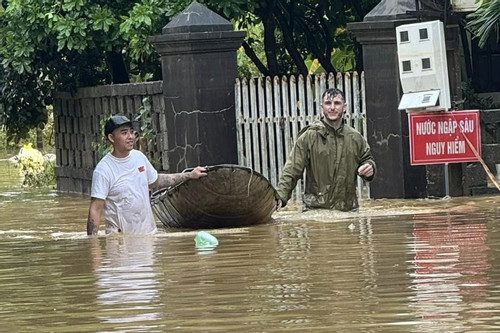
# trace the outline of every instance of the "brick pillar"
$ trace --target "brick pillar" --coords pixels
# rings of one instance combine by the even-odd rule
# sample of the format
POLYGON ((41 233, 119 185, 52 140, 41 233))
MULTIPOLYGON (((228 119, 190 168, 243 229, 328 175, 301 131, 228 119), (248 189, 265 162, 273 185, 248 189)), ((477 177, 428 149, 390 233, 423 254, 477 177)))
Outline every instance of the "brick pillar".
POLYGON ((237 163, 237 153, 234 84, 237 73, 236 51, 242 43, 245 32, 235 31, 231 23, 195 1, 163 28, 161 35, 150 37, 150 42, 161 56, 168 143, 168 160, 169 172, 179 172, 186 168, 202 165, 208 165, 228 163, 237 163))

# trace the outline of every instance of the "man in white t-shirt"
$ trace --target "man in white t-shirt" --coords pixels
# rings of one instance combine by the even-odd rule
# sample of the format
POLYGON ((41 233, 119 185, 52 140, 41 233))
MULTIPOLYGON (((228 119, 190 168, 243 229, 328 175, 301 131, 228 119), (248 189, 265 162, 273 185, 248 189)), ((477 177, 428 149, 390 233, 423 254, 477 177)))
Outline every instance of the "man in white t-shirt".
POLYGON ((148 234, 155 233, 157 229, 149 198, 149 190, 155 190, 175 185, 189 178, 195 179, 206 176, 206 170, 198 166, 188 173, 166 174, 159 174, 154 168, 143 153, 133 148, 135 137, 135 133, 131 121, 123 115, 116 115, 109 118, 105 125, 105 135, 112 145, 113 150, 102 158, 97 165, 93 173, 91 193, 91 199, 87 224, 87 235, 96 235, 99 228, 102 213, 104 212, 106 227, 106 233, 141 234, 148 234))

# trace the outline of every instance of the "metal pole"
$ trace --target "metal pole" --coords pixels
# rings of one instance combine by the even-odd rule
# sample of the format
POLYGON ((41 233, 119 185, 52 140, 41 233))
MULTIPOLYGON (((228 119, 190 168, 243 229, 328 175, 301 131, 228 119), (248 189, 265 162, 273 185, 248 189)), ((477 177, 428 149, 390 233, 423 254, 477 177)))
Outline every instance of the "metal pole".
POLYGON ((449 182, 448 163, 445 163, 444 166, 445 190, 445 195, 448 196, 449 196, 449 182))

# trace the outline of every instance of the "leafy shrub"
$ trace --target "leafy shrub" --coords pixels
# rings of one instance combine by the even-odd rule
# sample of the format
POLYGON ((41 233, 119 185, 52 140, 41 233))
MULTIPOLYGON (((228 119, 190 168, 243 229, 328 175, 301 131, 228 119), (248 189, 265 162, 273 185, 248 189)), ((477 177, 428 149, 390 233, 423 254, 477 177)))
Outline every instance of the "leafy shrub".
POLYGON ((55 185, 54 163, 50 159, 46 158, 37 150, 32 147, 31 143, 23 146, 19 152, 15 157, 16 168, 18 166, 20 175, 24 178, 23 186, 32 187, 43 187, 55 185))

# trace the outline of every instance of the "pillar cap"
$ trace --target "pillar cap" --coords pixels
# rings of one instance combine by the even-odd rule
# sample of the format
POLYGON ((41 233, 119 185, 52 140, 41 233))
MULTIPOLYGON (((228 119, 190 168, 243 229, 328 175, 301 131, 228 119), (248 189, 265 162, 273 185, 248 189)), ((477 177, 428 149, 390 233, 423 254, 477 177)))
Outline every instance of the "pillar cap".
POLYGON ((168 24, 163 27, 162 32, 164 34, 187 33, 206 32, 229 31, 235 30, 232 23, 196 1, 194 1, 180 13, 171 20, 168 24))
POLYGON ((407 11, 415 11, 416 9, 415 0, 383 0, 377 5, 364 17, 364 21, 371 21, 394 20, 404 18, 409 18, 407 11))

